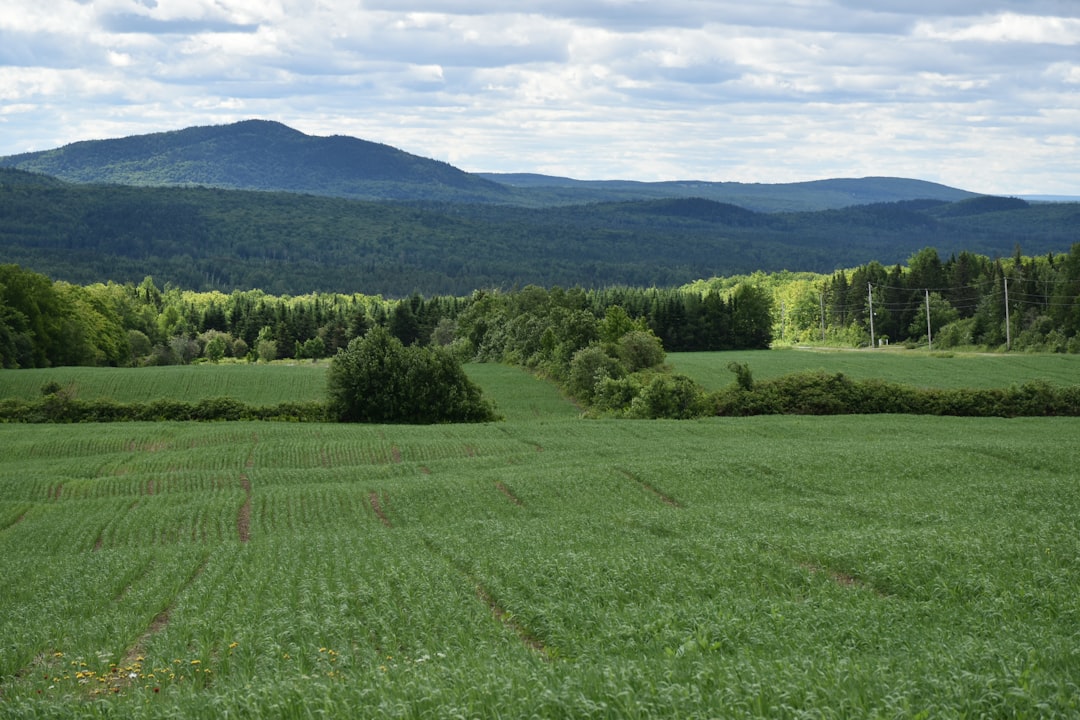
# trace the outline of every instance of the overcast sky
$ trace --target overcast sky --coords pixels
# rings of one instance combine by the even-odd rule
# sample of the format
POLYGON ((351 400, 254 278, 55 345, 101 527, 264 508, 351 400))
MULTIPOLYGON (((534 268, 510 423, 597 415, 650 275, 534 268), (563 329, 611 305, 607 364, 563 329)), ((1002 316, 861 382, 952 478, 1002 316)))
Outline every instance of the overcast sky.
POLYGON ((258 0, 4 0, 0 20, 0 155, 50 148, 79 140, 109 138, 254 118, 277 120, 311 135, 341 134, 382 142, 471 171, 537 172, 589 179, 779 182, 874 175, 914 177, 985 193, 1080 195, 1080 0, 258 0))

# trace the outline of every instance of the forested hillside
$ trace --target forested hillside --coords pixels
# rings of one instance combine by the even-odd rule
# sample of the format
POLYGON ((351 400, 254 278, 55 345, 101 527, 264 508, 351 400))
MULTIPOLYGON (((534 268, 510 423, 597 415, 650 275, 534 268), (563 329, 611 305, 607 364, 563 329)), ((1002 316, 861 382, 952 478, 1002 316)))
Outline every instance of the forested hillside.
POLYGON ((115 139, 83 141, 50 150, 0 157, 0 165, 52 175, 71 182, 122 184, 144 186, 200 186, 256 190, 276 190, 366 200, 411 200, 506 204, 535 207, 649 199, 699 197, 735 204, 759 211, 808 211, 870 203, 926 198, 951 202, 972 197, 974 193, 919 180, 900 178, 837 179, 785 184, 686 181, 676 182, 584 181, 539 175, 467 173, 442 162, 414 155, 386 145, 344 136, 312 137, 276 122, 251 120, 226 125, 201 127, 115 139))
POLYGON ((312 137, 275 122, 252 120, 221 126, 202 127, 116 139, 78 142, 57 149, 0 158, 0 165, 47 174, 70 181, 149 186, 182 186, 201 185, 235 189, 274 190, 370 199, 452 199, 460 201, 494 201, 509 194, 505 187, 437 161, 416 156, 386 145, 343 136, 312 137))
POLYGON ((934 246, 944 255, 968 251, 992 257, 1010 256, 1018 246, 1027 254, 1064 253, 1080 234, 1080 204, 1030 204, 1014 199, 978 198, 951 203, 930 200, 887 203, 816 212, 766 214, 704 199, 665 199, 540 209, 501 205, 367 202, 296 194, 197 188, 152 188, 68 184, 14 170, 0 170, 0 249, 5 260, 72 283, 138 282, 150 274, 159 282, 194 289, 261 289, 269 293, 354 292, 402 297, 413 293, 463 295, 479 288, 510 288, 532 284, 548 287, 675 286, 706 277, 787 270, 827 272, 876 260, 887 266, 902 261, 923 247, 934 246))

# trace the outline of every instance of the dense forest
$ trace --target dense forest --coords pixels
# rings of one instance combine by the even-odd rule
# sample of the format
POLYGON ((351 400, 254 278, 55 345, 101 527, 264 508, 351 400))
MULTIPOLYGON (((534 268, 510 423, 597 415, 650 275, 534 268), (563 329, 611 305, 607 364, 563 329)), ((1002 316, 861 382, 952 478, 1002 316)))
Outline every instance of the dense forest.
POLYGON ((1080 352, 1080 243, 1066 254, 994 259, 965 251, 942 260, 936 249, 926 248, 912 255, 906 265, 887 266, 874 262, 831 274, 765 273, 704 280, 668 289, 615 286, 598 289, 527 286, 511 291, 477 290, 466 296, 414 294, 401 300, 372 295, 325 293, 274 296, 261 290, 200 292, 156 284, 150 276, 137 283, 70 284, 12 264, 0 266, 0 359, 4 368, 91 365, 173 364, 236 358, 249 360, 312 359, 331 356, 373 326, 384 327, 405 345, 448 345, 462 359, 477 358, 538 366, 555 357, 565 358, 606 334, 611 342, 634 328, 657 336, 665 352, 762 348, 778 343, 810 343, 854 346, 885 342, 954 347, 1080 352))
POLYGON ((876 260, 889 266, 930 245, 948 257, 965 251, 993 258, 1010 256, 1017 245, 1034 255, 1065 251, 1080 234, 1080 203, 1029 204, 1019 199, 980 197, 954 202, 914 200, 802 213, 761 213, 705 199, 660 199, 540 209, 503 205, 370 202, 284 193, 194 188, 152 188, 69 184, 15 170, 0 169, 0 243, 5 261, 83 286, 107 280, 136 284, 149 274, 159 283, 199 290, 230 291, 259 288, 276 295, 355 291, 402 298, 417 292, 427 295, 464 295, 478 288, 510 290, 528 285, 599 288, 614 286, 673 287, 707 277, 798 269, 826 273, 876 260))

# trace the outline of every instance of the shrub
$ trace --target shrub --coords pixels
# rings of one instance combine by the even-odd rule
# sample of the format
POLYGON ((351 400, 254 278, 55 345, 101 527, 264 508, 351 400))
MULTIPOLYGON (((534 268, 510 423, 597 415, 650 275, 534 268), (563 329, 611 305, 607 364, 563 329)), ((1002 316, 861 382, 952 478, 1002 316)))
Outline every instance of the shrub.
POLYGON ((626 370, 618 360, 608 355, 600 345, 592 344, 575 352, 570 362, 567 384, 569 393, 584 403, 592 403, 596 391, 597 385, 606 378, 618 379, 626 375, 626 370))
POLYGON ((708 415, 708 401, 700 386, 687 376, 679 375, 656 374, 643 386, 639 395, 633 400, 627 413, 629 417, 654 419, 659 418, 686 419, 708 415))
POLYGON ((441 348, 413 346, 407 348, 384 328, 376 325, 362 337, 353 340, 333 358, 327 375, 328 399, 327 405, 329 416, 343 422, 428 423, 449 422, 481 422, 496 419, 494 408, 482 397, 480 389, 468 379, 456 358, 448 351, 441 348))

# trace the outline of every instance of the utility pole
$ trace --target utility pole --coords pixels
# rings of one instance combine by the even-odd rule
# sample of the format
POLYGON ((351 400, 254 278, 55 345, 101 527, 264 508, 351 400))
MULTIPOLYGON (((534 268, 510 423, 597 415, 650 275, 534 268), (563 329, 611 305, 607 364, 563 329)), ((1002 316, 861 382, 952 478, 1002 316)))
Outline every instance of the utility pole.
POLYGON ((927 288, 926 293, 926 315, 927 319, 928 341, 929 350, 932 351, 932 333, 931 326, 930 305, 929 292, 927 288))
POLYGON ((1007 350, 1011 350, 1011 328, 1008 295, 1008 288, 1007 277, 1003 277, 1004 289, 1005 312, 1006 330, 1006 342, 1007 350))
POLYGON ((872 297, 872 284, 868 282, 869 317, 870 323, 871 345, 872 348, 876 348, 876 345, 874 329, 874 319, 872 297))
POLYGON ((820 292, 819 297, 820 307, 821 329, 821 340, 824 345, 825 339, 825 322, 824 299, 824 294, 820 292))
POLYGON ((782 301, 782 310, 781 333, 781 342, 783 343, 785 339, 786 317, 786 301, 782 301))

